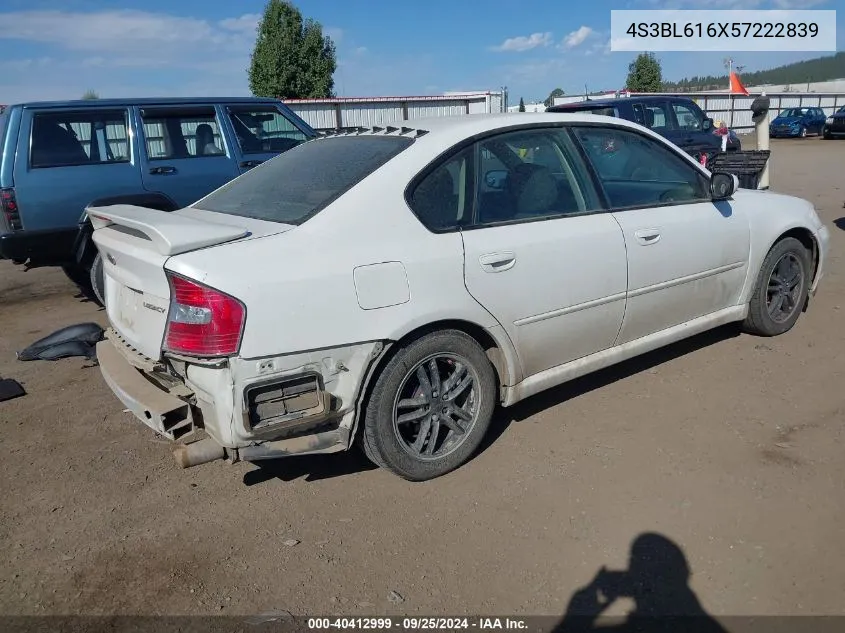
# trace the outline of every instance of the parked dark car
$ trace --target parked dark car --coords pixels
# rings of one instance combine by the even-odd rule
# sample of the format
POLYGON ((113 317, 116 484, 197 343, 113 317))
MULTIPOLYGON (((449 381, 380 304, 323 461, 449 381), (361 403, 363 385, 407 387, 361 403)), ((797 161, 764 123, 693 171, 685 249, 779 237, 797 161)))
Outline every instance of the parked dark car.
POLYGON ((60 265, 71 279, 103 301, 102 262, 90 238, 91 226, 83 212, 86 207, 125 203, 167 211, 185 207, 253 167, 317 135, 313 129, 279 100, 258 98, 98 100, 26 103, 7 106, 0 119, 0 257, 31 267, 60 265))
POLYGON ((770 122, 769 131, 771 137, 805 137, 809 134, 822 134, 825 123, 826 116, 822 108, 810 107, 797 107, 783 110, 777 117, 770 122))
MULTIPOLYGON (((721 139, 712 119, 707 116, 692 99, 684 97, 666 96, 630 96, 632 97, 609 98, 563 104, 550 107, 546 112, 590 112, 595 114, 623 118, 640 124, 667 138, 679 147, 697 159, 704 153, 709 160, 715 154, 721 151, 721 139)), ((741 151, 741 143, 737 135, 731 130, 728 134, 727 151, 741 151)))
POLYGON ((823 137, 826 139, 831 139, 835 137, 845 137, 845 106, 843 106, 831 116, 826 119, 823 129, 823 137))

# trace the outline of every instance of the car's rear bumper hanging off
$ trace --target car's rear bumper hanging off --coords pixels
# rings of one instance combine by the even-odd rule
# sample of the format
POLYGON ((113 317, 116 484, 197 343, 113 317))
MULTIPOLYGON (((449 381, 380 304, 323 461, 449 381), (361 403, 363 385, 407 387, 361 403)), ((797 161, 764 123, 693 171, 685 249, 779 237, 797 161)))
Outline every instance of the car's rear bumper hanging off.
POLYGON ((156 386, 144 377, 141 372, 129 363, 110 339, 106 339, 97 344, 97 358, 103 378, 124 406, 146 425, 158 433, 171 439, 176 439, 175 429, 193 425, 191 408, 188 403, 156 386))
POLYGON ((301 364, 311 355, 293 355, 276 360, 290 363, 290 370, 271 378, 260 375, 242 376, 256 364, 239 359, 230 359, 229 364, 215 367, 187 365, 183 381, 164 369, 166 363, 141 357, 116 332, 109 330, 107 337, 96 346, 100 369, 106 382, 127 410, 155 432, 176 442, 174 456, 181 467, 189 467, 217 459, 253 461, 300 454, 333 453, 349 448, 356 412, 355 403, 360 395, 365 371, 375 360, 381 348, 368 344, 336 349, 336 366, 322 374, 315 372, 316 363, 301 364), (162 373, 175 383, 168 388, 162 373), (307 390, 312 385, 318 385, 314 394, 307 390), (262 394, 261 403, 256 402, 255 393, 262 394), (288 393, 290 386, 298 387, 294 392, 288 393))

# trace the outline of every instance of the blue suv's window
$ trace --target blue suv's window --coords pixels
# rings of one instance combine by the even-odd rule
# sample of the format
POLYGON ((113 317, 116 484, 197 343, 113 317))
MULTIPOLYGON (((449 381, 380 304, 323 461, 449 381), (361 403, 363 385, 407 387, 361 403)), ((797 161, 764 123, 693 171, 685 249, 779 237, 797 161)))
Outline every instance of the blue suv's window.
POLYGON ((665 132, 670 126, 670 117, 665 103, 650 102, 648 103, 634 103, 632 106, 636 122, 659 133, 665 132))
POLYGON ((150 160, 162 160, 211 157, 225 155, 225 150, 214 107, 190 107, 188 108, 144 108, 142 113, 147 155, 150 160))
POLYGON ((697 131, 702 128, 703 120, 702 114, 688 104, 677 102, 672 104, 675 114, 679 130, 690 131, 697 131))
POLYGON ((271 106, 259 107, 228 107, 228 113, 237 137, 242 154, 254 154, 272 152, 284 152, 308 139, 306 135, 300 130, 277 109, 271 106))
POLYGON ((126 111, 97 110, 82 112, 62 112, 36 113, 33 118, 32 133, 30 148, 30 166, 36 168, 129 162, 130 157, 128 140, 126 111))

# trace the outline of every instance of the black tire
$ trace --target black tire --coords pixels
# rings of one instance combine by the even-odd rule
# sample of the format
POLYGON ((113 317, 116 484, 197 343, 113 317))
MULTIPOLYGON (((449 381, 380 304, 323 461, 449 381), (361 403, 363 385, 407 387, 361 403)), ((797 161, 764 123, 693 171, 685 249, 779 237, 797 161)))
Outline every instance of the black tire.
POLYGON ((796 238, 785 238, 775 244, 769 252, 761 267, 749 305, 749 311, 743 326, 747 332, 761 336, 776 336, 787 332, 795 325, 805 306, 812 278, 812 267, 811 256, 807 248, 796 238), (798 275, 794 287, 792 277, 793 273, 798 275), (780 273, 787 269, 790 273, 780 273), (786 291, 787 286, 793 290, 786 291))
POLYGON ((808 134, 808 131, 806 127, 802 127, 800 133, 800 137, 802 138, 806 138, 808 134))
POLYGON ((102 306, 105 306, 105 297, 104 279, 103 264, 101 256, 98 252, 92 264, 89 273, 89 283, 97 302, 102 306))
POLYGON ((482 347, 470 336, 459 330, 441 330, 421 337, 400 348, 377 377, 364 414, 363 430, 360 440, 365 453, 372 462, 409 481, 425 481, 444 475, 465 463, 477 449, 488 429, 496 403, 496 374, 482 347), (428 395, 419 376, 420 369, 430 379, 433 375, 440 380, 429 380, 428 395), (400 417, 410 417, 409 422, 397 422, 400 417), (469 386, 452 398, 467 381, 469 386), (435 362, 436 372, 431 371, 431 361, 435 362), (418 406, 406 403, 426 401, 418 406), (459 408, 462 416, 453 413, 459 408), (437 408, 438 414, 428 416, 437 408), (455 423, 463 432, 454 429, 455 423), (409 411, 400 416, 399 411, 409 411))
POLYGON ((832 135, 830 133, 826 132, 823 135, 823 139, 826 140, 830 140, 832 139, 832 135))

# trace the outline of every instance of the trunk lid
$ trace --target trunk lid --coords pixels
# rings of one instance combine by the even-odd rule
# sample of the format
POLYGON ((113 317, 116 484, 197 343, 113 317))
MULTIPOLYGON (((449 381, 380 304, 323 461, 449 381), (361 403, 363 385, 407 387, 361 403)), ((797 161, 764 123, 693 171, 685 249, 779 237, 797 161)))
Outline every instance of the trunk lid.
POLYGON ((94 229, 92 238, 101 254, 103 262, 106 310, 112 327, 136 350, 150 359, 160 359, 167 325, 171 291, 164 264, 173 256, 241 239, 260 237, 289 230, 293 226, 203 211, 191 208, 168 212, 128 205, 87 208, 87 212, 94 229))

